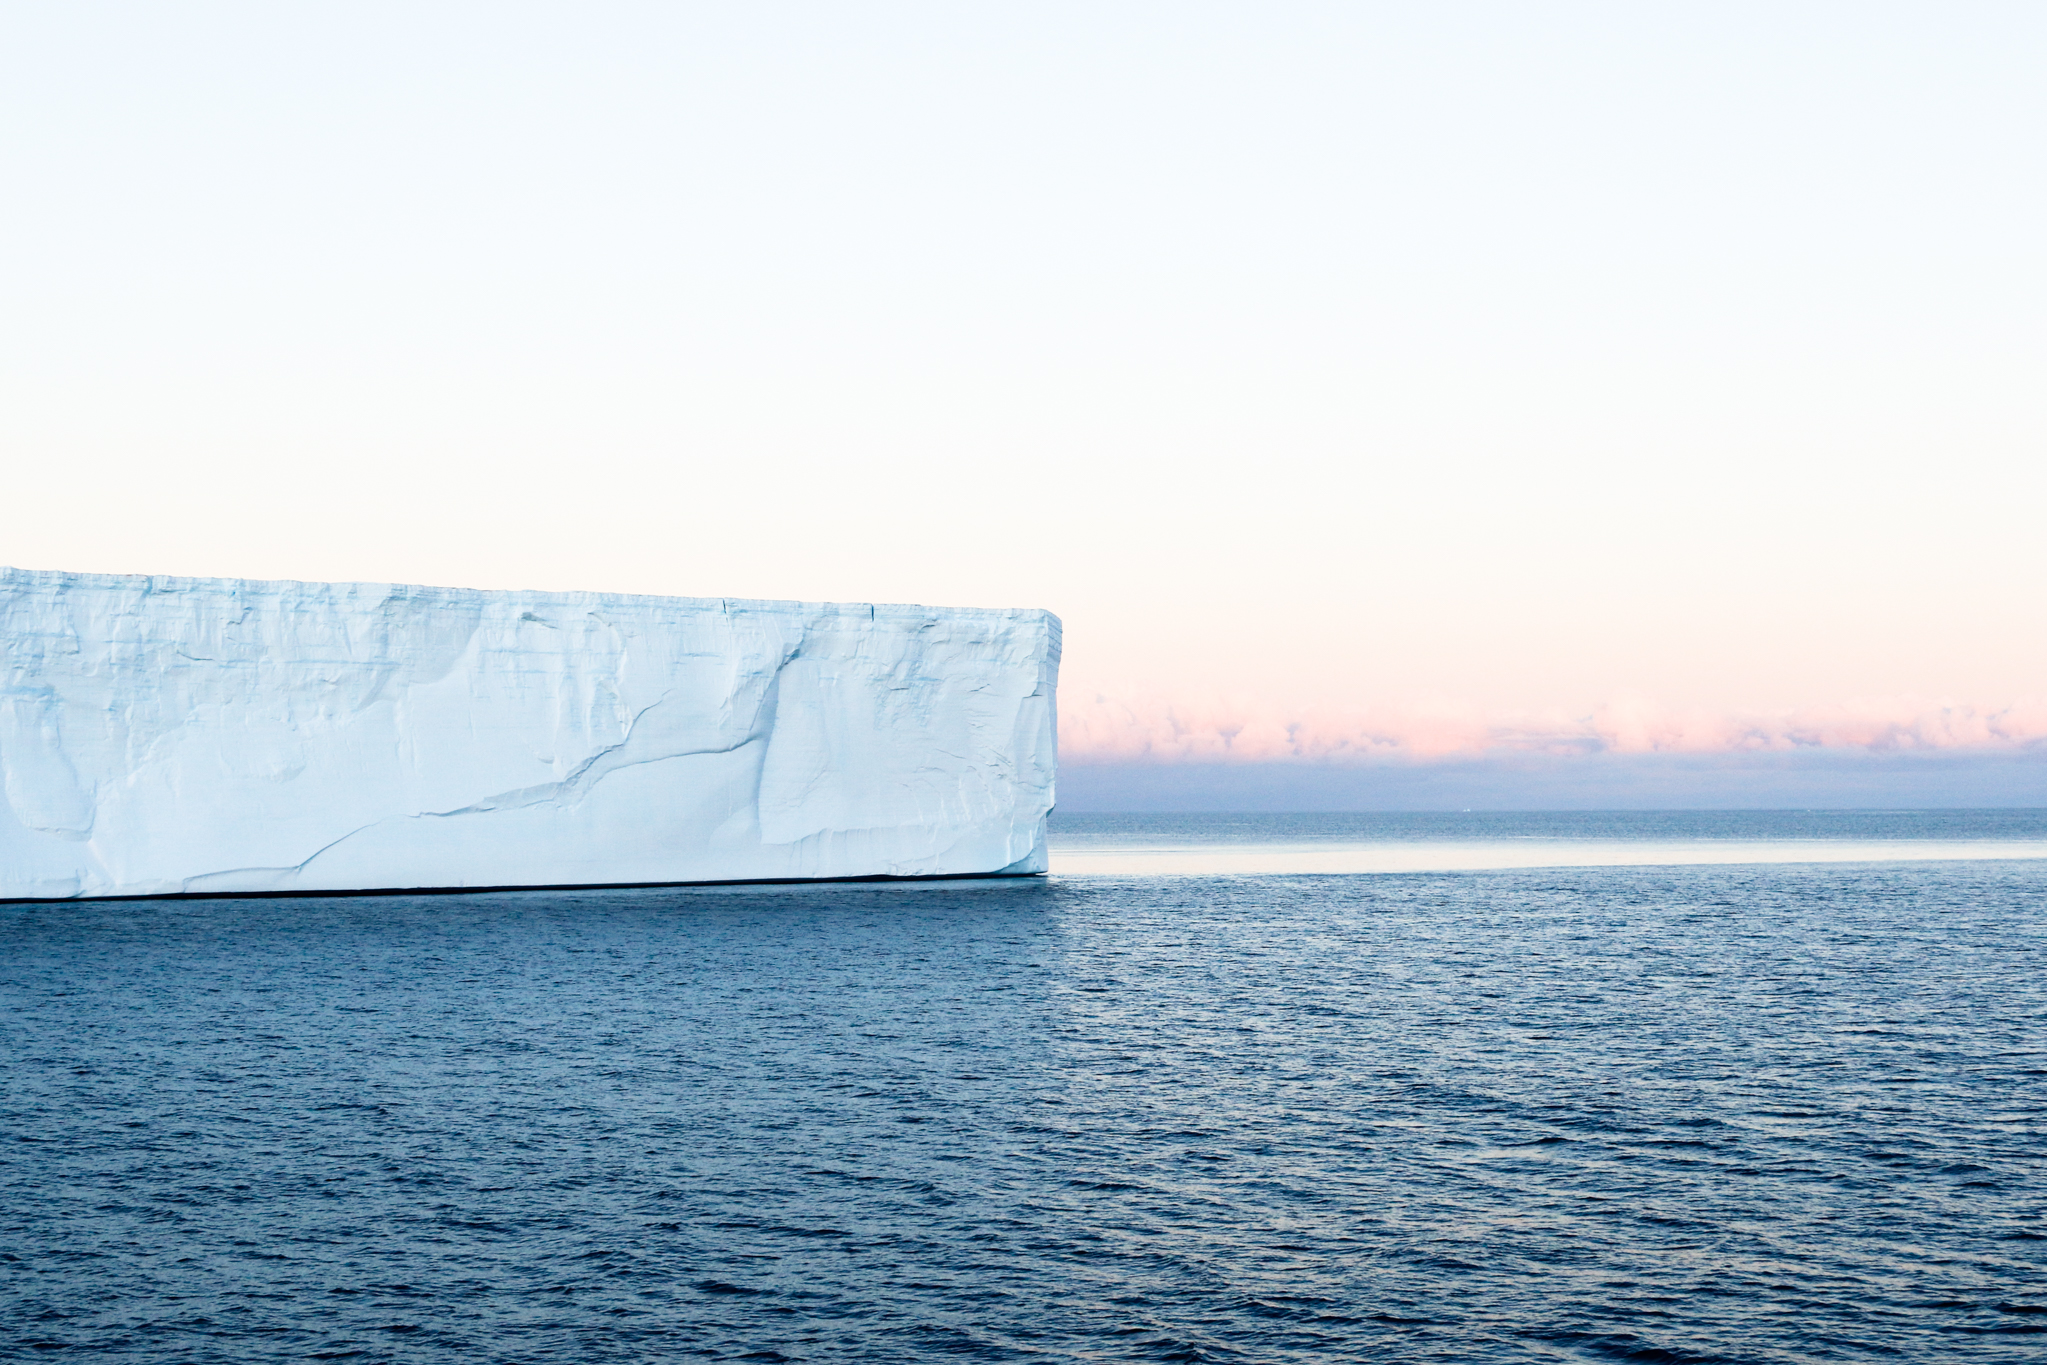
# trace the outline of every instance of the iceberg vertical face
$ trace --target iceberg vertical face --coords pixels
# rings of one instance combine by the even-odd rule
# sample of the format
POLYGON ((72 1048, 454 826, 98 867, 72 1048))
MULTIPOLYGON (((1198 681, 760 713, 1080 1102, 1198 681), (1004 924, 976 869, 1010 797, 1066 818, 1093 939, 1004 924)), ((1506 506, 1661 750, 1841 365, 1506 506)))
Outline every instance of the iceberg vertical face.
POLYGON ((1053 803, 1059 620, 1045 612, 91 575, 0 569, 0 776, 0 898, 606 884, 1043 872, 1046 817, 1053 803))

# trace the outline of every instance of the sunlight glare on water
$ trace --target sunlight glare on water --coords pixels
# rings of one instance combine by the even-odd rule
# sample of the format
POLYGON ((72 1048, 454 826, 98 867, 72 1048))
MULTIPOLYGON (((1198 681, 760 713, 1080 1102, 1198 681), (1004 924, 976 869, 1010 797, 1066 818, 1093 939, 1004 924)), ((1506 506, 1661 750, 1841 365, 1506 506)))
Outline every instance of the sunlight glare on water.
POLYGON ((1388 873, 1536 868, 1894 862, 2047 858, 2047 823, 2034 812, 1981 813, 1998 818, 1959 823, 1951 812, 1766 813, 1655 813, 1257 816, 1065 816, 1057 822, 1052 843, 1054 873, 1064 876, 1191 876, 1388 873))

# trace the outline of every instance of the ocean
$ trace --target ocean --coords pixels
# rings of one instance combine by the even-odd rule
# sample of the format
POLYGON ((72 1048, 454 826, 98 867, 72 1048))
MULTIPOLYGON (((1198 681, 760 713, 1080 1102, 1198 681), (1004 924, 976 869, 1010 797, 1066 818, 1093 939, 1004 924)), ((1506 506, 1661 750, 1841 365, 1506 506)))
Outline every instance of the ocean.
POLYGON ((2015 1361, 2047 1358, 2047 813, 1069 817, 1056 825, 1053 875, 1044 881, 856 887, 0 905, 0 1359, 279 1361, 2015 1361))

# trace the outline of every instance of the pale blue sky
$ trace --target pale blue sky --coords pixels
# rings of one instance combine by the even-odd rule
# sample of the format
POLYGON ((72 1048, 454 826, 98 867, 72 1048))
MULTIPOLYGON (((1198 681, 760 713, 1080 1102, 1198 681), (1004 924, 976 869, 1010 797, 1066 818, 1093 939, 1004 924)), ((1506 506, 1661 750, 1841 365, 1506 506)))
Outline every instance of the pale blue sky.
POLYGON ((0 400, 9 502, 0 560, 33 567, 1050 606, 1068 620, 1068 703, 1104 695, 1149 716, 1191 698, 1342 720, 1362 707, 1497 726, 1639 711, 1742 716, 1959 706, 1985 716, 2047 693, 2047 404, 2047 7, 2012 4, 351 5, 0 6, 0 400))

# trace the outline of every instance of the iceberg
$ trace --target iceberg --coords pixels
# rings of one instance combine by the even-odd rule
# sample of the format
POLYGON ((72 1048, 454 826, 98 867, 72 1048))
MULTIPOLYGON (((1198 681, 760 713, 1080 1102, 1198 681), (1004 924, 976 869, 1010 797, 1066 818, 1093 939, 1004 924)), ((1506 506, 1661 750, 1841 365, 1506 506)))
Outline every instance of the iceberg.
POLYGON ((0 570, 0 777, 0 899, 622 885, 1037 874, 1047 870, 1045 823, 1054 798, 1060 621, 1047 611, 937 608, 0 570))

